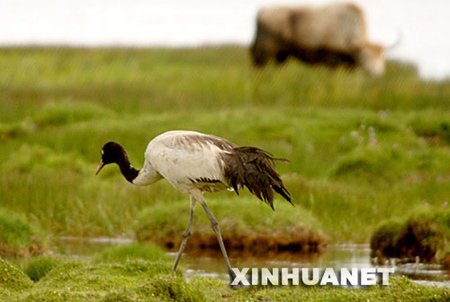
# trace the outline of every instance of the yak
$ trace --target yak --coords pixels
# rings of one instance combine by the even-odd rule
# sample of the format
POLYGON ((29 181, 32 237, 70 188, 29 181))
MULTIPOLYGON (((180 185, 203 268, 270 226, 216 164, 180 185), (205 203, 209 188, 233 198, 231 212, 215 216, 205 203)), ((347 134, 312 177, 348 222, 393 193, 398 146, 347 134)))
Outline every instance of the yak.
POLYGON ((337 3, 319 7, 270 7, 260 10, 257 16, 256 33, 251 49, 251 54, 254 65, 260 67, 265 66, 270 59, 279 64, 284 62, 291 56, 309 64, 322 64, 332 67, 343 66, 353 67, 359 66, 365 70, 371 75, 378 76, 383 74, 385 68, 384 47, 368 41, 366 24, 363 12, 359 7, 351 3, 337 3))

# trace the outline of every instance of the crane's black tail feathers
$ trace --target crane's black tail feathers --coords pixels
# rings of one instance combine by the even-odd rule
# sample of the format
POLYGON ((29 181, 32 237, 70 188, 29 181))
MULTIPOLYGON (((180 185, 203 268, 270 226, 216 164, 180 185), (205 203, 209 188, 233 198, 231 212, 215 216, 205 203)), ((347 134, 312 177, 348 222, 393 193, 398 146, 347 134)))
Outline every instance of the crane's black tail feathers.
POLYGON ((239 195, 239 190, 245 186, 253 194, 261 200, 267 203, 274 210, 273 202, 274 196, 273 190, 283 197, 293 205, 290 194, 284 185, 275 167, 275 161, 290 162, 285 159, 274 158, 273 155, 262 149, 255 147, 235 147, 230 153, 225 154, 225 175, 234 191, 239 195))

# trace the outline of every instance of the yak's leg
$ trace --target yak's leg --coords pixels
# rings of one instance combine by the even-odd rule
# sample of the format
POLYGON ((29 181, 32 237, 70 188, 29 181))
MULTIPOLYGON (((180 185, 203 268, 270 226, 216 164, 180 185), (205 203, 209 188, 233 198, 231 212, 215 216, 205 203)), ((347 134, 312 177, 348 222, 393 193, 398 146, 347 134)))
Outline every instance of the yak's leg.
POLYGON ((288 54, 286 52, 280 51, 276 53, 276 57, 275 55, 277 65, 284 64, 288 57, 288 54))

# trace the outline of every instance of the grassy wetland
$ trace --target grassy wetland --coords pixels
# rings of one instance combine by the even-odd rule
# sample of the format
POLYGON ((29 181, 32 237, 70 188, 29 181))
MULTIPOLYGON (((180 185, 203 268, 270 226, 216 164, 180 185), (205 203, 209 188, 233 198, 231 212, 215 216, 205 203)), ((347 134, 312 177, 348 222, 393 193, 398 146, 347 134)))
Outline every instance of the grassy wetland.
MULTIPOLYGON (((100 150, 104 143, 111 140, 119 142, 127 148, 133 166, 141 168, 146 144, 155 136, 167 130, 182 129, 214 134, 229 139, 237 144, 258 146, 292 162, 276 165, 294 199, 295 209, 279 198, 275 200, 275 212, 245 191, 239 197, 231 192, 208 194, 206 200, 221 224, 223 236, 245 240, 275 236, 311 238, 328 243, 368 243, 373 232, 386 220, 405 219, 426 208, 436 211, 449 211, 450 157, 450 82, 426 82, 420 79, 412 67, 389 62, 384 77, 371 78, 362 72, 308 67, 292 61, 281 69, 270 66, 258 72, 252 68, 246 47, 225 46, 186 49, 118 49, 10 48, 0 49, 0 220, 0 229, 17 229, 17 224, 31 235, 17 243, 8 243, 10 239, 0 234, 0 251, 7 249, 4 241, 22 251, 30 237, 44 245, 60 236, 95 237, 101 236, 149 239, 167 247, 178 244, 188 219, 189 198, 177 192, 165 180, 148 187, 134 187, 125 181, 116 167, 108 166, 95 178, 95 171, 100 159, 100 150)), ((169 277, 170 263, 161 252, 143 253, 140 257, 122 258, 124 254, 114 252, 80 262, 64 259, 39 259, 27 265, 45 272, 32 284, 23 273, 33 271, 24 264, 14 266, 2 261, 14 277, 0 280, 17 280, 18 288, 0 283, 0 298, 8 300, 84 301, 88 298, 101 301, 158 300, 210 301, 216 298, 237 301, 249 299, 296 300, 300 297, 327 301, 331 297, 336 301, 361 300, 400 301, 406 292, 425 300, 447 298, 444 290, 416 285, 403 278, 395 278, 389 288, 372 288, 360 290, 287 288, 279 289, 256 288, 229 292, 226 286, 213 279, 195 279, 187 283, 182 276, 169 277), (87 285, 86 279, 98 281, 87 285)), ((212 232, 203 212, 197 208, 192 236, 211 236, 212 232)))

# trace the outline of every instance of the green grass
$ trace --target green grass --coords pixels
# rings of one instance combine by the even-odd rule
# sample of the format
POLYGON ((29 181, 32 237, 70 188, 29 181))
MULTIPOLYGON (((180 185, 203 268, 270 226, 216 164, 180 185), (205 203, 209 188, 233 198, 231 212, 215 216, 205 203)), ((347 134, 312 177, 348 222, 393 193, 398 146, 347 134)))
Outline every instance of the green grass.
POLYGON ((27 274, 32 281, 37 282, 50 272, 52 270, 65 262, 66 261, 62 258, 50 255, 46 255, 42 256, 31 257, 26 259, 18 262, 19 266, 23 267, 24 272, 27 274))
POLYGON ((14 292, 18 291, 22 291, 29 288, 33 286, 33 283, 25 273, 4 260, 0 258, 0 299, 5 291, 14 292))
POLYGON ((148 261, 159 261, 164 259, 168 260, 167 253, 161 248, 153 244, 149 243, 141 244, 143 243, 135 243, 133 244, 129 244, 117 247, 112 247, 106 248, 102 251, 94 256, 94 260, 97 262, 118 262, 127 261, 133 259, 144 259, 148 261))
POLYGON ((210 47, 198 49, 84 49, 50 48, 14 48, 1 50, 0 67, 3 72, 0 76, 0 86, 2 90, 2 101, 11 104, 1 111, 0 120, 16 121, 41 109, 45 102, 78 101, 99 103, 117 112, 136 113, 164 112, 173 108, 184 110, 195 108, 221 109, 239 106, 295 106, 354 107, 376 109, 417 109, 433 107, 448 109, 449 84, 422 83, 412 67, 388 64, 387 74, 379 79, 368 78, 362 71, 348 74, 345 70, 331 71, 326 68, 312 68, 293 63, 281 70, 271 66, 258 73, 251 66, 247 50, 239 47, 210 47))
POLYGON ((45 249, 44 245, 45 237, 42 231, 35 225, 29 222, 24 214, 18 213, 0 208, 0 255, 23 256, 29 256, 35 254, 41 254, 45 249))
POLYGON ((403 277, 391 277, 387 286, 376 286, 350 289, 331 286, 293 286, 271 287, 259 286, 230 290, 228 286, 217 279, 203 278, 193 278, 189 282, 179 275, 174 276, 170 275, 170 266, 165 262, 155 262, 138 258, 114 262, 72 261, 53 266, 47 273, 34 284, 21 270, 0 259, 0 299, 4 301, 157 301, 312 301, 447 301, 449 297, 448 289, 429 286, 418 285, 403 277))
MULTIPOLYGON (((291 159, 291 164, 279 163, 278 167, 300 213, 297 219, 313 228, 319 228, 334 242, 368 242, 371 234, 383 219, 409 216, 415 207, 426 203, 439 206, 448 201, 450 147, 450 82, 427 83, 420 80, 413 68, 389 62, 386 75, 374 80, 361 71, 351 72, 309 67, 293 62, 280 69, 271 66, 261 71, 253 70, 246 48, 226 46, 189 49, 80 49, 58 48, 0 48, 0 142, 0 207, 22 213, 51 235, 98 236, 134 236, 135 221, 146 208, 160 208, 162 213, 171 207, 188 208, 188 197, 176 192, 167 182, 162 181, 150 187, 137 188, 125 182, 116 167, 106 167, 98 177, 93 176, 100 157, 99 150, 106 141, 119 141, 128 149, 132 163, 139 168, 143 162, 143 154, 149 140, 166 130, 179 129, 196 130, 225 137, 238 144, 261 146, 277 156, 291 159)), ((259 200, 224 192, 206 195, 206 200, 217 208, 215 215, 223 221, 234 215, 233 209, 239 203, 260 207, 259 200)), ((261 215, 251 216, 244 224, 258 226, 258 232, 275 232, 288 229, 293 222, 285 217, 282 211, 273 213, 262 206, 261 215)), ((177 233, 187 221, 168 213, 156 218, 166 225, 175 224, 177 233)), ((156 236, 166 236, 169 228, 156 229, 156 236)), ((210 234, 209 224, 203 220, 201 229, 210 234)), ((283 202, 277 198, 276 207, 283 202)))

